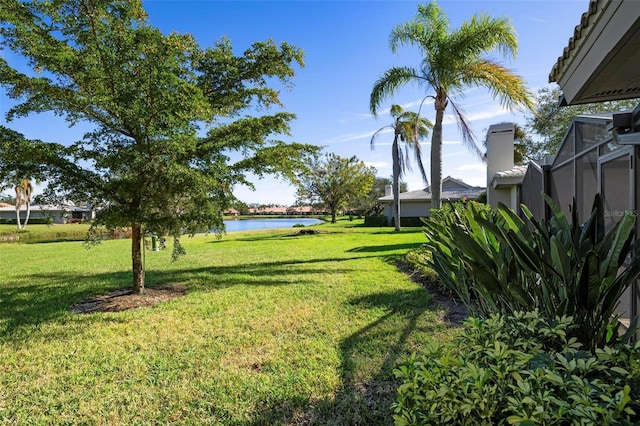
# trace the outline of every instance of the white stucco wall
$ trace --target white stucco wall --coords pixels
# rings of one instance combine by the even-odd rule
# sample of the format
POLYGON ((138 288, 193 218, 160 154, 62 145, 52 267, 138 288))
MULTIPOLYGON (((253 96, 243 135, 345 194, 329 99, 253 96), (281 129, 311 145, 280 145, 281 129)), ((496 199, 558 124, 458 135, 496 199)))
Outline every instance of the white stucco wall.
MULTIPOLYGON (((431 201, 413 202, 401 202, 400 211, 400 217, 426 217, 430 215, 431 201)), ((387 216, 388 218, 392 218, 393 216, 392 204, 385 204, 383 214, 387 216)))
POLYGON ((492 208, 497 209, 498 203, 502 203, 512 208, 517 205, 517 191, 515 186, 508 187, 504 187, 495 189, 490 187, 487 191, 487 202, 492 208))

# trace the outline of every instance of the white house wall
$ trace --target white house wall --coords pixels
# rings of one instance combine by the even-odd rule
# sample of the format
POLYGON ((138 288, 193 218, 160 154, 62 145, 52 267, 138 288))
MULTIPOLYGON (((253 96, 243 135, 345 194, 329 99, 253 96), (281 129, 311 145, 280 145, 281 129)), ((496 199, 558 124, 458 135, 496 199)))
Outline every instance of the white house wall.
POLYGON ((405 202, 401 204, 401 217, 426 217, 430 215, 431 201, 415 202, 405 202))
MULTIPOLYGON (((400 211, 400 217, 426 217, 430 215, 431 201, 411 202, 401 202, 400 211)), ((393 204, 385 204, 383 214, 392 220, 393 216, 393 204)))
POLYGON ((488 202, 493 209, 496 209, 500 202, 512 208, 515 205, 517 205, 517 192, 515 186, 509 186, 496 189, 490 187, 487 191, 488 198, 488 202))

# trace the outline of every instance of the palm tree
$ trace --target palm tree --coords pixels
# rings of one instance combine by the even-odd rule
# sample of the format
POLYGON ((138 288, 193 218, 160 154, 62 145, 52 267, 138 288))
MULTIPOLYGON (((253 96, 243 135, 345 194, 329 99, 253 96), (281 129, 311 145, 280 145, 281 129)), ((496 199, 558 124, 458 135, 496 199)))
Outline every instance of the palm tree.
POLYGON ((28 178, 24 178, 19 180, 15 187, 16 199, 16 203, 15 208, 16 212, 17 222, 18 229, 25 229, 29 219, 30 213, 30 207, 32 199, 33 187, 29 179, 28 178), (21 225, 20 218, 20 211, 22 204, 26 204, 27 212, 24 224, 21 225))
POLYGON ((395 224, 395 230, 400 232, 400 217, 399 184, 401 178, 410 166, 409 152, 413 151, 414 155, 424 181, 429 182, 423 164, 420 144, 419 140, 425 137, 429 134, 429 129, 433 127, 432 123, 425 119, 420 118, 416 112, 403 111, 403 108, 397 105, 392 105, 390 111, 391 115, 394 119, 394 123, 383 127, 377 130, 373 135, 371 139, 371 148, 374 149, 374 143, 378 134, 385 129, 390 128, 394 130, 394 137, 392 145, 393 177, 392 183, 394 202, 393 213, 395 224), (400 141, 404 142, 405 147, 404 152, 399 142, 400 141))
POLYGON ((477 146, 469 123, 455 99, 463 94, 465 88, 479 86, 487 88, 493 96, 498 98, 503 106, 511 109, 515 107, 533 108, 531 94, 520 77, 504 66, 482 55, 496 51, 507 57, 514 57, 517 52, 517 41, 515 31, 507 18, 494 19, 484 14, 476 15, 456 29, 450 29, 448 17, 436 2, 419 6, 417 15, 413 20, 395 27, 390 34, 390 49, 395 53, 399 46, 414 45, 420 49, 423 57, 420 68, 406 67, 395 67, 387 71, 375 82, 370 98, 370 110, 375 116, 382 101, 393 94, 399 88, 411 82, 425 85, 430 93, 427 98, 433 98, 436 115, 431 144, 431 172, 432 208, 441 208, 442 124, 445 110, 450 106, 462 133, 463 143, 481 158, 481 153, 477 146))

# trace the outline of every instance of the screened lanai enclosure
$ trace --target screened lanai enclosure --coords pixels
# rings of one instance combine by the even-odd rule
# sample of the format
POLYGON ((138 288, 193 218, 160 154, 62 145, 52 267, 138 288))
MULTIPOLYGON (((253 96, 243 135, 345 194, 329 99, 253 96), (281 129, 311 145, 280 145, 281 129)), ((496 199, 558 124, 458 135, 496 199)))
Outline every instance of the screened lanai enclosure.
MULTIPOLYGON (((545 165, 532 162, 528 167, 519 191, 520 202, 526 205, 537 219, 548 218, 550 213, 543 199, 542 193, 548 194, 559 205, 566 215, 570 218, 570 208, 574 196, 581 220, 585 221, 591 210, 595 194, 600 193, 603 197, 606 230, 610 229, 627 211, 637 215, 640 208, 640 173, 638 173, 638 160, 640 156, 640 105, 632 112, 627 112, 579 116, 575 117, 555 157, 545 165)), ((640 312, 640 290, 637 282, 623 294, 618 309, 622 322, 626 324, 640 312)), ((636 223, 636 236, 640 235, 640 227, 636 223)))

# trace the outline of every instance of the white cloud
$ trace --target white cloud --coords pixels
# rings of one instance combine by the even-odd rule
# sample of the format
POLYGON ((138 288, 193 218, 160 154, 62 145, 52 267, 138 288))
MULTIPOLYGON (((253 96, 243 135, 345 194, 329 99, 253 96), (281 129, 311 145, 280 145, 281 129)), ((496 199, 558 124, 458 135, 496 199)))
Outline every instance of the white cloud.
POLYGON ((406 180, 408 191, 413 191, 423 189, 427 187, 428 185, 421 179, 410 179, 406 180))
POLYGON ((454 152, 448 153, 443 154, 443 159, 450 158, 458 158, 463 155, 465 155, 468 153, 465 151, 458 151, 454 152))
MULTIPOLYGON (((491 109, 487 109, 469 114, 465 114, 466 118, 470 122, 495 118, 501 116, 511 114, 512 112, 500 106, 491 109)), ((446 114, 442 124, 456 124, 456 120, 454 114, 446 114)))
POLYGON ((462 164, 456 167, 457 172, 458 171, 473 171, 486 172, 486 166, 485 164, 475 163, 471 163, 469 164, 462 164))
MULTIPOLYGON (((370 139, 374 132, 372 130, 371 132, 361 133, 355 134, 357 133, 350 133, 337 136, 326 140, 321 143, 323 144, 331 145, 340 143, 353 141, 367 138, 370 139)), ((383 133, 383 131, 379 133, 383 133)))
MULTIPOLYGON (((374 143, 375 148, 377 148, 383 146, 389 146, 393 145, 393 142, 385 142, 375 141, 375 145, 374 143)), ((366 143, 368 144, 364 144, 361 146, 370 146, 370 143, 366 143)))
MULTIPOLYGON (((372 114, 368 112, 369 113, 347 113, 351 116, 353 116, 360 119, 370 119, 374 116, 372 114)), ((338 122, 342 123, 346 122, 346 120, 341 120, 338 122)))
POLYGON ((390 168, 391 166, 391 164, 387 162, 383 161, 365 161, 365 164, 370 167, 374 167, 377 169, 383 169, 390 168))
POLYGON ((549 22, 547 19, 535 17, 530 17, 530 22, 534 22, 533 23, 546 25, 550 23, 549 22))
MULTIPOLYGON (((349 133, 337 136, 323 141, 323 144, 330 145, 341 143, 354 141, 362 139, 366 139, 368 142, 376 131, 366 131, 368 132, 356 133, 349 133)), ((379 135, 388 134, 393 132, 392 128, 388 127, 381 130, 376 134, 379 135)))

